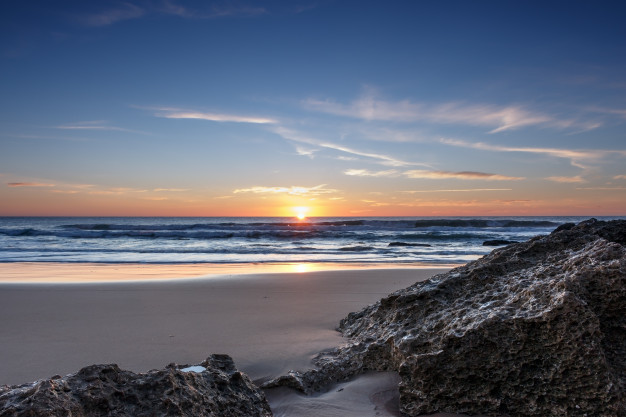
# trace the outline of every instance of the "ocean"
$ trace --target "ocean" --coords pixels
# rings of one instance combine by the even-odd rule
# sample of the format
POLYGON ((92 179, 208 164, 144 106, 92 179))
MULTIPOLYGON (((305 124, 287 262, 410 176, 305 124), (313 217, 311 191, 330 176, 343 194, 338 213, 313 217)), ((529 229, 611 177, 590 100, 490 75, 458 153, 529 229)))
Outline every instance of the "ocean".
MULTIPOLYGON (((0 262, 127 263, 168 264, 191 263, 231 264, 248 263, 401 263, 435 265, 467 263, 488 253, 498 246, 484 246, 485 242, 494 240, 523 241, 537 235, 547 234, 563 223, 583 221, 589 217, 474 217, 442 218, 420 217, 337 217, 298 219, 290 218, 214 217, 207 218, 137 217, 0 217, 0 262)), ((608 220, 614 217, 597 217, 608 220)))

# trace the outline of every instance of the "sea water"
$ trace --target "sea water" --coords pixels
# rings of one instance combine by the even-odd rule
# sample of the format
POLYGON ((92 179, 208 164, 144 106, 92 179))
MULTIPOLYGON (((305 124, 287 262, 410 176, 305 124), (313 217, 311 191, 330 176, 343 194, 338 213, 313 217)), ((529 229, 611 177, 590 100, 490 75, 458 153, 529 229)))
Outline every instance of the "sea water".
MULTIPOLYGON (((491 240, 523 241, 537 235, 548 234, 562 223, 583 221, 589 217, 474 217, 440 218, 418 217, 345 217, 296 219, 290 218, 213 217, 209 218, 137 217, 0 217, 0 262, 66 262, 126 263, 276 263, 290 262, 460 264, 476 259, 493 250, 494 246, 483 246, 484 242, 491 240)), ((614 218, 597 217, 606 220, 614 218)))

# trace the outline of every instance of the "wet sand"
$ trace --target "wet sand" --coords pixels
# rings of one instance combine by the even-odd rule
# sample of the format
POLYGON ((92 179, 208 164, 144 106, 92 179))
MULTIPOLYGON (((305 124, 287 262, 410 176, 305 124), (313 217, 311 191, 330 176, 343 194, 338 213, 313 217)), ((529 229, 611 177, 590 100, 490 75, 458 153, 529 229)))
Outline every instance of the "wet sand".
MULTIPOLYGON (((428 278, 445 269, 361 269, 353 270, 236 275, 166 280, 96 283, 0 283, 0 358, 0 384, 19 384, 54 375, 72 373, 87 365, 97 363, 116 363, 122 368, 140 372, 162 367, 169 363, 196 364, 212 353, 226 353, 232 356, 238 368, 259 383, 293 369, 303 370, 310 367, 311 358, 320 351, 340 345, 343 341, 340 334, 334 330, 340 319, 394 291, 428 278)), ((368 374, 316 397, 304 397, 296 393, 272 390, 268 395, 276 415, 293 416, 320 415, 394 415, 394 391, 397 381, 393 374, 368 374)), ((26 264, 21 273, 29 273, 26 264)))

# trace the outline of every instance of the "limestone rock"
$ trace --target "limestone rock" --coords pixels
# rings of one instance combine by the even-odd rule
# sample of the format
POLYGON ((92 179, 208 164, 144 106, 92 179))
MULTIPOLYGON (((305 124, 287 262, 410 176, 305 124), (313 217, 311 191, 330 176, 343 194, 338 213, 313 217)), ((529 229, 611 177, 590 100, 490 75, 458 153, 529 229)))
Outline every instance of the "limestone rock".
POLYGON ((198 416, 225 417, 272 416, 271 411, 263 393, 243 374, 236 369, 231 358, 226 355, 212 355, 199 365, 189 367, 170 364, 166 368, 138 374, 120 369, 117 365, 92 365, 65 377, 57 376, 25 385, 0 387, 0 416, 70 416, 74 417, 93 416, 198 416))
POLYGON ((560 227, 551 234, 497 249, 481 259, 394 293, 357 313, 352 313, 340 323, 339 329, 350 342, 345 346, 319 355, 316 360, 317 369, 304 372, 292 372, 271 382, 265 386, 287 385, 308 393, 319 390, 333 382, 344 380, 368 370, 398 371, 400 378, 400 410, 410 416, 443 412, 491 415, 526 416, 626 416, 626 221, 601 222, 592 219, 575 226, 560 227))

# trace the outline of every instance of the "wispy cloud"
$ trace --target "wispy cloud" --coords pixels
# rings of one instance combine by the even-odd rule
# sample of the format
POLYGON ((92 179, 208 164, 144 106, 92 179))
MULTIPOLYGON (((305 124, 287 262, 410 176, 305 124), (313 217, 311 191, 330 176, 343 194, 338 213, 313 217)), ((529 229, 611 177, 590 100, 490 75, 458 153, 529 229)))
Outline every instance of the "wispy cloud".
POLYGON ((146 193, 150 191, 146 189, 140 189, 128 187, 110 187, 112 188, 107 188, 88 191, 88 194, 97 195, 119 195, 139 193, 146 193))
POLYGON ((448 171, 438 171, 416 170, 405 171, 404 175, 409 178, 424 179, 450 179, 473 180, 502 181, 509 181, 511 180, 516 181, 526 179, 523 177, 513 177, 496 174, 479 172, 467 171, 456 172, 448 171))
POLYGON ((551 176, 544 179, 551 181, 561 183, 584 183, 588 181, 586 180, 580 176, 569 177, 565 176, 551 176))
POLYGON ((180 4, 171 0, 163 0, 156 10, 162 13, 166 14, 195 19, 211 19, 225 17, 240 17, 261 15, 267 13, 266 9, 262 7, 256 7, 238 4, 234 4, 230 2, 218 3, 213 2, 209 3, 205 3, 207 7, 201 8, 191 8, 180 4))
POLYGON ((150 14, 155 14, 175 16, 190 19, 211 19, 231 17, 248 17, 266 14, 267 10, 265 8, 227 2, 220 3, 214 2, 207 2, 198 8, 192 8, 171 0, 163 0, 154 2, 142 2, 142 7, 132 2, 121 2, 118 7, 110 8, 93 13, 83 14, 78 16, 78 21, 86 26, 101 27, 111 25, 123 21, 141 18, 150 14))
POLYGON ((396 170, 375 171, 371 171, 363 169, 350 169, 343 172, 348 176, 371 177, 396 177, 401 174, 396 170))
POLYGON ((314 196, 340 192, 338 190, 326 188, 326 183, 312 187, 295 186, 287 187, 272 187, 258 186, 247 188, 234 190, 233 193, 237 194, 240 193, 269 194, 284 194, 300 196, 314 196))
POLYGON ((368 204, 372 207, 382 207, 391 205, 391 203, 387 202, 382 202, 374 200, 362 200, 360 201, 368 204))
POLYGON ((621 118, 626 119, 626 109, 622 108, 616 108, 598 107, 592 106, 594 107, 588 107, 587 109, 588 111, 607 115, 615 115, 621 118))
POLYGON ((172 108, 158 108, 159 112, 154 116, 171 119, 194 119, 218 122, 232 122, 241 123, 264 124, 274 124, 278 122, 270 118, 254 116, 246 116, 227 114, 213 113, 194 111, 172 108))
POLYGON ((583 161, 596 161, 610 155, 626 156, 626 150, 577 150, 553 148, 523 147, 517 147, 494 145, 481 142, 469 142, 462 140, 441 138, 440 142, 448 145, 482 150, 502 152, 521 152, 548 155, 554 157, 568 159, 572 165, 576 166, 583 169, 589 168, 581 162, 583 161))
POLYGON ((164 197, 154 196, 152 197, 144 197, 140 198, 143 200, 152 201, 165 201, 170 199, 168 197, 164 197))
POLYGON ((84 121, 71 123, 62 125, 54 126, 55 129, 68 130, 87 130, 110 131, 117 131, 134 133, 147 134, 146 132, 139 131, 115 126, 111 126, 107 121, 97 120, 95 121, 84 121))
POLYGON ((305 108, 313 111, 371 121, 408 122, 415 122, 422 121, 441 124, 458 124, 474 126, 484 126, 490 128, 490 134, 528 126, 536 126, 558 128, 572 128, 588 130, 601 126, 596 122, 584 122, 572 119, 561 119, 550 115, 529 110, 520 105, 500 106, 484 104, 467 104, 459 102, 452 102, 436 105, 414 102, 409 100, 393 101, 379 100, 373 93, 369 92, 348 104, 342 104, 332 100, 306 99, 302 103, 305 108))
POLYGON ((580 190, 594 190, 607 191, 611 191, 626 190, 626 187, 621 187, 617 186, 619 187, 579 187, 575 189, 580 190))
POLYGON ((301 156, 307 156, 311 158, 313 158, 315 153, 319 150, 315 149, 314 149, 307 147, 296 145, 296 153, 301 156))
POLYGON ((55 190, 50 190, 50 192, 58 194, 78 194, 81 192, 77 190, 63 190, 53 189, 55 190))
POLYGON ((464 192, 481 192, 504 191, 512 191, 512 188, 473 188, 469 189, 447 189, 425 190, 414 190, 402 191, 405 193, 415 194, 416 193, 448 193, 453 192, 451 193, 464 192))
POLYGON ((371 159, 378 163, 383 165, 400 167, 401 166, 424 166, 429 167, 428 164, 406 161, 387 155, 378 153, 361 151, 353 148, 338 144, 313 138, 302 134, 291 129, 286 128, 282 126, 279 126, 271 130, 275 133, 287 140, 314 146, 321 148, 329 149, 355 156, 371 159))
POLYGON ((136 5, 129 2, 122 2, 119 7, 104 10, 97 13, 88 14, 80 16, 79 19, 84 25, 97 27, 106 26, 125 20, 140 18, 146 14, 146 10, 136 5))
POLYGON ((54 187, 57 185, 55 184, 50 183, 32 182, 10 182, 6 184, 10 187, 54 187))
POLYGON ((626 179, 626 175, 617 175, 613 177, 613 179, 618 180, 626 179))
POLYGON ((175 188, 157 188, 152 190, 155 192, 181 192, 190 191, 189 189, 175 188))

